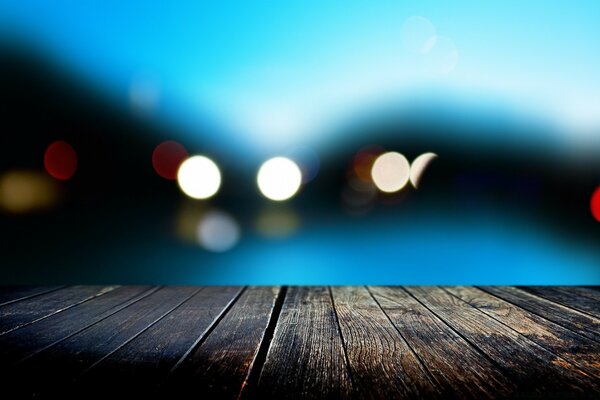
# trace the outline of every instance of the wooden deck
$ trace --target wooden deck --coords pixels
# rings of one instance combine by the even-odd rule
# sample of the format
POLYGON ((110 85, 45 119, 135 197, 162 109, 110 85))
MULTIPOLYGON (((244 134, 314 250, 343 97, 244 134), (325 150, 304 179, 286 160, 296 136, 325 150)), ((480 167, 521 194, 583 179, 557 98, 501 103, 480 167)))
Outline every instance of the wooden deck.
POLYGON ((14 390, 23 397, 82 394, 88 397, 115 395, 151 396, 191 393, 200 398, 471 398, 600 398, 600 292, 599 288, 557 287, 226 287, 71 286, 67 287, 1 287, 0 292, 0 360, 4 394, 14 390))

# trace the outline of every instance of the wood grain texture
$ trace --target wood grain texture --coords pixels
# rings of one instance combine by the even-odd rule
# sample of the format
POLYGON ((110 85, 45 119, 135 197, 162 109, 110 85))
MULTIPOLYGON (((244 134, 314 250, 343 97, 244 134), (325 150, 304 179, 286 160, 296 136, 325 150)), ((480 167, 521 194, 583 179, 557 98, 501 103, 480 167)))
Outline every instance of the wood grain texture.
POLYGON ((352 394, 352 384, 336 316, 328 287, 290 287, 288 291, 258 383, 257 398, 349 398, 352 394))
POLYGON ((594 317, 600 318, 600 295, 596 295, 594 291, 584 289, 576 290, 565 287, 529 286, 531 287, 521 287, 519 288, 533 294, 582 312, 589 314, 594 317))
POLYGON ((502 323, 557 355, 567 360, 588 372, 592 376, 600 376, 600 343, 594 341, 573 332, 561 326, 494 296, 479 289, 471 287, 444 287, 445 290, 466 302, 486 314, 502 323))
POLYGON ((512 287, 495 287, 487 286, 481 288, 485 291, 510 302, 522 308, 541 316, 575 332, 594 340, 600 343, 600 320, 589 315, 577 311, 557 303, 526 292, 523 290, 512 287))
POLYGON ((23 300, 59 289, 64 286, 0 286, 0 306, 7 305, 7 304, 23 300))
POLYGON ((555 355, 529 339, 490 317, 440 288, 408 287, 407 290, 418 300, 434 313, 449 324, 452 328, 472 344, 476 346, 492 360, 503 368, 505 372, 511 376, 518 386, 534 393, 549 393, 565 395, 576 393, 582 396, 592 392, 600 395, 600 386, 596 377, 590 375, 564 359, 555 355))
POLYGON ((181 362, 172 373, 167 386, 167 392, 181 394, 194 390, 198 387, 202 387, 202 397, 225 399, 234 399, 240 396, 245 382, 248 377, 271 316, 279 292, 282 288, 276 287, 249 287, 241 295, 206 339, 181 362))
POLYGON ((191 298, 141 334, 103 360, 87 373, 92 376, 99 376, 106 379, 133 380, 141 380, 146 381, 146 385, 152 386, 166 378, 167 374, 185 353, 207 334, 209 329, 216 321, 241 291, 242 287, 205 287, 191 298))
POLYGON ((0 335, 7 333, 20 327, 37 321, 70 308, 84 302, 107 293, 114 289, 116 286, 72 286, 27 299, 20 302, 12 303, 0 307, 0 335))
MULTIPOLYGON (((77 381, 81 380, 80 375, 93 365, 135 338, 179 306, 197 292, 200 288, 169 286, 160 289, 121 309, 117 312, 60 342, 45 351, 39 353, 18 365, 21 375, 34 375, 44 377, 29 387, 36 394, 51 397, 65 393, 64 388, 73 380, 77 381)), ((95 386, 85 382, 90 387, 95 386)))
POLYGON ((335 310, 337 314, 342 336, 345 346, 354 386, 355 396, 362 398, 401 398, 432 397, 441 395, 433 380, 414 353, 375 301, 366 288, 353 286, 353 287, 331 287, 335 310))
POLYGON ((598 288, 542 287, 282 287, 172 287, 131 286, 123 287, 79 287, 53 288, 16 287, 0 289, 1 306, 0 327, 9 327, 0 337, 0 371, 4 392, 19 397, 122 397, 143 398, 196 396, 202 398, 248 399, 277 398, 441 398, 469 399, 490 398, 600 398, 600 341, 596 340, 598 318, 593 316, 598 288))
POLYGON ((397 287, 368 287, 382 308, 405 338, 431 373, 441 389, 444 397, 467 398, 488 398, 507 397, 516 392, 517 388, 496 365, 425 307, 411 296, 404 289, 397 287))
POLYGON ((0 337, 0 357, 3 369, 14 369, 14 363, 58 343, 63 340, 90 326, 140 298, 144 295, 149 293, 150 287, 140 287, 131 286, 127 287, 121 287, 93 299, 34 323, 12 331, 0 337))

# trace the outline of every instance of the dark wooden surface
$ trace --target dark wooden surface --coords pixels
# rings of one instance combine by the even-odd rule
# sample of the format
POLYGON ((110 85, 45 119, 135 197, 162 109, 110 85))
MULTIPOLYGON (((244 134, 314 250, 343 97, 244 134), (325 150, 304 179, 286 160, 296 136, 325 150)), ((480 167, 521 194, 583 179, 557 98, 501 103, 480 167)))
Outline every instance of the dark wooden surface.
POLYGON ((201 398, 474 398, 600 398, 600 289, 590 287, 250 287, 55 286, 49 287, 0 287, 0 364, 3 392, 13 397, 116 396, 150 397, 192 394, 201 398))

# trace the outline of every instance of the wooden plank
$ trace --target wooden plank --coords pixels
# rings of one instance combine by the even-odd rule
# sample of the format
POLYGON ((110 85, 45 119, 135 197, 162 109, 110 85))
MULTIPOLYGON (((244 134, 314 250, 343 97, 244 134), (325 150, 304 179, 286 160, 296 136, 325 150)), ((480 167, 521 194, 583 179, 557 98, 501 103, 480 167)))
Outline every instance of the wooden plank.
POLYGON ((50 397, 54 394, 64 393, 64 388, 74 379, 78 379, 79 375, 94 364, 113 352, 153 325, 162 318, 198 292, 199 288, 195 287, 168 286, 164 287, 115 313, 44 351, 37 354, 18 366, 20 375, 39 377, 30 383, 28 389, 37 396, 41 395, 50 397))
POLYGON ((288 291, 258 383, 257 398, 349 398, 352 394, 352 385, 342 341, 329 290, 325 287, 290 287, 288 291))
POLYGON ((519 287, 519 288, 535 295, 585 313, 589 314, 594 317, 600 318, 600 295, 598 295, 596 299, 592 298, 595 296, 589 294, 594 292, 584 289, 583 290, 585 294, 578 288, 538 286, 530 286, 526 287, 519 287))
POLYGON ((191 298, 141 334, 90 369, 86 374, 86 381, 109 381, 119 387, 128 388, 134 388, 138 394, 143 391, 155 391, 158 385, 163 382, 169 372, 177 362, 191 348, 203 338, 240 293, 242 287, 205 287, 191 298))
POLYGON ((5 334, 28 324, 33 323, 49 316, 63 311, 115 289, 115 286, 72 286, 28 299, 21 302, 13 303, 0 307, 0 335, 5 334))
POLYGON ((476 346, 513 378, 519 389, 519 395, 542 394, 551 393, 558 396, 588 395, 592 393, 600 393, 600 385, 596 377, 590 375, 564 359, 557 356, 527 338, 490 317, 440 288, 410 287, 406 289, 418 300, 472 344, 476 346))
POLYGON ((431 373, 442 390, 443 397, 468 398, 507 398, 516 392, 516 385, 491 361, 430 311, 401 288, 397 287, 369 287, 377 301, 431 373))
POLYGON ((54 345, 87 327, 99 321, 131 303, 150 293, 148 286, 129 286, 116 289, 70 309, 53 315, 40 321, 10 332, 0 337, 0 358, 3 368, 12 368, 11 365, 48 347, 54 345))
POLYGON ((201 389, 201 396, 207 398, 233 399, 238 398, 248 377, 273 311, 280 288, 276 287, 249 287, 242 294, 206 339, 186 357, 184 361, 177 364, 167 384, 167 392, 172 393, 182 394, 201 389))
POLYGON ((23 300, 59 289, 65 286, 22 286, 0 286, 0 307, 11 303, 23 300))
POLYGON ((483 291, 475 287, 444 287, 445 290, 473 306, 482 312, 499 321, 557 355, 569 361, 593 375, 600 376, 600 344, 585 337, 579 335, 554 323, 483 291))
POLYGON ((552 301, 544 299, 513 287, 505 287, 487 286, 481 288, 485 291, 512 303, 520 307, 545 318, 573 331, 600 343, 600 320, 597 319, 587 314, 581 313, 552 301))
POLYGON ((335 287, 331 288, 335 311, 336 311, 353 381, 355 394, 359 397, 380 398, 418 398, 439 396, 440 392, 430 375, 365 287, 335 287))

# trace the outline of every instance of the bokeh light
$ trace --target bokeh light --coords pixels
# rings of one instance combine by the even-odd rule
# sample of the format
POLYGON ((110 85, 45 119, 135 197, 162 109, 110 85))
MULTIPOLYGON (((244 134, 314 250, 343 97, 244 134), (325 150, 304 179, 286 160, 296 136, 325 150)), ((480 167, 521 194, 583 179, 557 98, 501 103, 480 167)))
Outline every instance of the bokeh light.
POLYGON ((372 182, 371 170, 375 159, 385 151, 383 147, 376 145, 370 145, 362 148, 357 152, 353 160, 353 170, 355 175, 361 180, 365 182, 372 182))
POLYGON ((271 206, 259 212, 255 222, 256 230, 263 236, 271 238, 283 238, 288 237, 294 233, 298 228, 300 221, 298 216, 291 208, 280 205, 275 207, 271 206))
POLYGON ((388 152, 378 157, 373 164, 372 173, 371 173, 373 181, 379 190, 383 192, 390 193, 396 192, 403 188, 409 180, 410 166, 408 161, 402 154, 395 152, 388 152))
POLYGON ((425 57, 425 61, 427 66, 433 73, 446 74, 452 71, 458 63, 459 55, 457 48, 453 40, 444 36, 436 36, 435 44, 425 57))
POLYGON ((77 155, 73 147, 68 143, 64 141, 56 141, 49 145, 44 154, 44 165, 47 172, 53 177, 60 180, 68 180, 75 174, 78 162, 77 155))
POLYGON ((373 183, 364 181, 354 177, 349 180, 347 185, 343 187, 341 195, 343 204, 346 211, 351 215, 356 216, 363 215, 370 211, 377 194, 376 188, 373 183))
POLYGON ((429 152, 420 155, 413 161, 410 167, 410 180, 414 188, 417 189, 420 181, 424 172, 432 161, 437 158, 437 154, 429 152))
POLYGON ((594 192, 591 198, 590 205, 592 214, 597 221, 600 222, 600 185, 594 192))
POLYGON ((258 186, 262 194, 269 199, 276 201, 282 201, 291 198, 299 189, 302 182, 302 174, 300 169, 294 161, 284 157, 275 157, 263 163, 258 172, 257 179, 258 186))
POLYGON ((178 170, 182 162, 188 157, 188 153, 184 146, 175 141, 165 141, 157 145, 152 155, 152 164, 157 174, 166 179, 172 180, 176 179, 178 170))
POLYGON ((220 211, 210 211, 203 216, 199 222, 197 230, 198 240, 201 246, 207 250, 214 252, 224 252, 234 247, 238 242, 240 238, 240 229, 236 221, 229 215, 220 211))
POLYGON ((0 208, 8 212, 15 213, 24 213, 49 208, 55 205, 59 199, 59 190, 56 182, 42 172, 30 171, 9 171, 0 177, 0 208))
POLYGON ((436 41, 436 30, 432 23, 427 19, 421 16, 412 16, 405 21, 402 27, 401 32, 403 44, 410 52, 422 54, 428 53, 434 45, 436 41))
POLYGON ((178 184, 183 192, 190 197, 196 199, 206 199, 216 194, 220 187, 221 183, 221 174, 219 169, 215 163, 207 157, 198 155, 189 158, 184 161, 179 168, 177 175, 178 184))
POLYGON ((297 163, 301 170, 302 174, 302 183, 305 184, 313 180, 318 174, 320 167, 320 159, 316 152, 310 148, 305 146, 299 146, 292 149, 286 153, 286 157, 297 163))
POLYGON ((136 76, 133 80, 129 89, 129 99, 132 111, 141 116, 149 116, 156 108, 160 98, 160 88, 156 80, 156 79, 146 76, 136 76))

